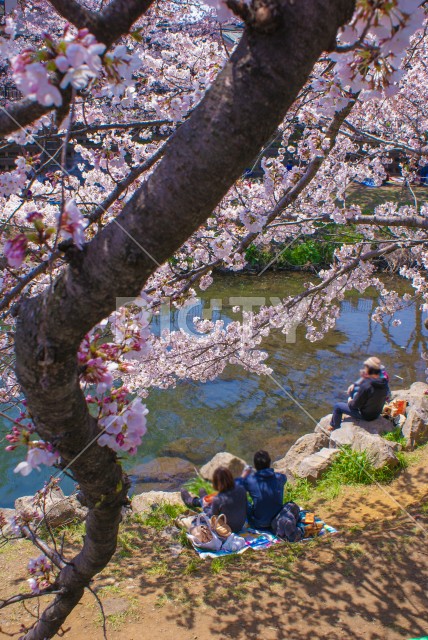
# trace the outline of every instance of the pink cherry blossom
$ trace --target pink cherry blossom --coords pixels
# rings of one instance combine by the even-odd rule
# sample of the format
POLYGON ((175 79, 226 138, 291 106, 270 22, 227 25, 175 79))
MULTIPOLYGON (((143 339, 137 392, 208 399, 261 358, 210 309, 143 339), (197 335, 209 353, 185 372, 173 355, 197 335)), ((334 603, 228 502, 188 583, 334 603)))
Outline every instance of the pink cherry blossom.
POLYGON ((4 253, 7 259, 9 265, 13 268, 19 268, 22 264, 25 258, 27 248, 28 244, 28 240, 24 234, 20 234, 12 240, 7 241, 4 248, 4 253))
POLYGON ((40 471, 40 465, 52 466, 57 461, 59 456, 57 452, 53 451, 51 446, 40 440, 31 442, 31 446, 28 451, 26 460, 19 463, 14 469, 14 473, 19 473, 24 476, 29 475, 33 469, 40 471))
POLYGON ((64 238, 71 238, 75 244, 80 249, 82 249, 85 240, 84 231, 86 227, 86 223, 84 218, 76 204, 75 200, 73 199, 68 201, 65 205, 63 215, 61 219, 61 230, 64 238))

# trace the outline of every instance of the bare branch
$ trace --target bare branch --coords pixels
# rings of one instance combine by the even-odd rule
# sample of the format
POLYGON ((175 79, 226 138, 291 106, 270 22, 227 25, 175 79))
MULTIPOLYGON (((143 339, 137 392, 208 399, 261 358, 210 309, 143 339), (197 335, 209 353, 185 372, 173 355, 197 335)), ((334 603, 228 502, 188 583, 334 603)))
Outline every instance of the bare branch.
POLYGON ((44 553, 52 562, 56 567, 60 569, 64 568, 67 564, 56 551, 51 548, 48 544, 36 535, 34 531, 28 526, 22 526, 21 528, 22 534, 44 553))
POLYGON ((50 588, 44 589, 37 593, 19 594, 6 599, 0 599, 0 609, 2 609, 13 604, 20 602, 37 598, 41 596, 47 595, 51 595, 60 594, 61 592, 57 590, 56 591, 53 586, 50 588))

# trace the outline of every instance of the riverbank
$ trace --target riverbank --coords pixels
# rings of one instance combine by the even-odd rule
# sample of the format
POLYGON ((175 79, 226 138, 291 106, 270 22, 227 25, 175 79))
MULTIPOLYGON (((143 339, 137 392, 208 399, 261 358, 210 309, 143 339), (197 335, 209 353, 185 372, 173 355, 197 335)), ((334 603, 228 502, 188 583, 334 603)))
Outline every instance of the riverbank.
MULTIPOLYGON (((346 389, 369 354, 379 354, 390 374, 392 389, 409 387, 414 380, 424 380, 426 364, 421 358, 420 353, 428 350, 428 332, 423 323, 424 317, 417 303, 412 303, 397 315, 403 324, 398 326, 374 324, 371 315, 378 303, 377 293, 369 289, 364 295, 349 295, 341 304, 341 315, 335 328, 321 341, 312 343, 305 339, 304 327, 298 327, 294 335, 285 336, 279 332, 273 332, 263 341, 262 348, 266 350, 274 379, 249 372, 238 366, 230 366, 215 380, 205 383, 180 381, 175 388, 152 390, 146 401, 149 409, 148 430, 138 454, 124 461, 125 469, 132 474, 142 464, 153 463, 143 480, 135 473, 135 493, 151 489, 175 489, 153 472, 155 459, 171 457, 167 464, 183 464, 183 459, 198 468, 219 451, 226 450, 248 460, 257 449, 264 448, 273 451, 286 451, 298 437, 312 430, 314 424, 278 385, 286 389, 316 420, 329 413, 335 401, 346 399, 346 389)), ((233 310, 236 298, 272 301, 300 291, 308 277, 300 274, 269 273, 258 276, 223 277, 216 279, 208 292, 203 293, 200 306, 189 311, 188 326, 192 315, 200 315, 217 305, 222 307, 212 315, 227 322, 240 317, 233 310)), ((43 467, 40 473, 34 472, 25 478, 13 473, 14 467, 22 460, 23 451, 20 447, 11 453, 0 447, 0 506, 11 507, 19 496, 34 494, 50 476, 51 470, 43 467)), ((408 290, 401 278, 389 277, 385 284, 403 294, 408 290)), ((65 494, 73 489, 72 480, 63 478, 60 485, 65 494)), ((4 434, 11 427, 4 422, 2 426, 4 434)))
MULTIPOLYGON (((428 576, 426 557, 426 541, 420 527, 428 528, 428 445, 407 454, 408 466, 397 479, 385 487, 365 486, 342 487, 338 496, 325 498, 314 495, 309 504, 320 516, 339 530, 339 536, 319 539, 306 544, 282 545, 264 552, 208 561, 200 561, 191 549, 186 548, 178 555, 173 552, 170 529, 173 521, 163 509, 126 520, 121 532, 118 549, 112 563, 96 579, 93 585, 105 608, 109 637, 118 640, 141 640, 142 630, 152 640, 209 640, 222 638, 281 640, 309 640, 315 638, 370 640, 402 640, 427 634, 426 611, 426 587, 428 576), (399 505, 412 516, 401 513, 399 505)), ((17 592, 26 576, 26 564, 35 551, 31 544, 22 540, 1 549, 0 568, 3 579, 0 589, 0 598, 17 592)), ((92 640, 102 640, 101 618, 93 596, 87 593, 67 622, 69 640, 80 640, 90 633, 92 640)), ((31 624, 31 615, 19 604, 0 612, 1 638, 19 629, 20 624, 31 624)), ((82 535, 81 525, 63 529, 76 550, 82 535)), ((29 612, 35 611, 36 603, 26 604, 29 612)), ((68 549, 69 558, 74 548, 68 549)))

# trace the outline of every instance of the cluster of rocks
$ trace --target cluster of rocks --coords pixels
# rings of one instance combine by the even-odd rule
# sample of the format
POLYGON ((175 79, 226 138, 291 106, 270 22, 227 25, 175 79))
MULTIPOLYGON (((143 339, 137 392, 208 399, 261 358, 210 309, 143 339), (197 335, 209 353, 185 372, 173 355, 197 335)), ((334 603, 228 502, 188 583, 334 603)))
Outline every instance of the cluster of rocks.
MULTIPOLYGON (((347 445, 353 450, 359 452, 365 451, 375 469, 395 467, 400 463, 395 453, 403 447, 396 442, 386 440, 382 435, 397 428, 391 420, 381 417, 373 421, 356 420, 350 417, 344 416, 341 428, 329 433, 331 414, 321 419, 315 428, 314 433, 307 434, 299 438, 283 458, 274 463, 274 468, 278 471, 286 474, 289 480, 294 481, 300 478, 305 478, 314 482, 320 479, 329 468, 343 446, 347 445)), ((409 450, 428 441, 428 385, 417 381, 408 390, 398 390, 393 393, 393 399, 405 400, 408 404, 406 414, 401 421, 401 432, 405 442, 405 448, 409 450)))
MULTIPOLYGON (((397 427, 391 420, 381 417, 374 421, 358 421, 345 416, 341 428, 333 432, 329 431, 331 414, 321 419, 314 431, 299 438, 291 447, 284 456, 274 463, 274 469, 285 474, 292 483, 302 477, 315 482, 323 476, 339 453, 342 447, 346 445, 355 451, 366 452, 375 469, 396 467, 399 463, 396 453, 402 448, 401 444, 386 439, 381 436, 397 427)), ((406 449, 411 449, 418 445, 428 442, 428 385, 417 381, 409 389, 395 391, 392 398, 404 400, 408 403, 406 416, 402 418, 401 427, 406 449)), ((221 452, 200 468, 199 473, 202 478, 211 481, 215 469, 219 466, 227 466, 235 477, 241 474, 246 462, 240 458, 227 452, 221 452)), ((180 502, 179 492, 167 492, 151 491, 137 496, 132 500, 137 510, 143 505, 157 503, 165 499, 180 502)), ((187 466, 181 465, 181 483, 188 476, 195 475, 196 468, 187 462, 187 466)), ((153 471, 156 467, 158 479, 163 466, 157 460, 142 466, 147 471, 153 471)), ((175 457, 169 465, 176 464, 175 457)))
MULTIPOLYGON (((398 465, 397 450, 402 448, 400 444, 385 439, 381 435, 396 428, 392 421, 382 417, 370 422, 358 421, 345 416, 340 429, 329 433, 331 414, 321 419, 314 431, 299 438, 283 457, 274 462, 274 469, 287 475, 289 481, 293 482, 301 478, 316 482, 324 475, 344 445, 350 446, 352 450, 360 452, 365 450, 375 469, 392 468, 398 465)), ((198 471, 191 461, 173 456, 166 456, 137 466, 133 471, 135 487, 146 489, 132 497, 132 510, 137 513, 146 512, 161 503, 182 504, 179 489, 184 482, 197 473, 206 480, 212 481, 214 470, 220 466, 228 467, 234 477, 239 476, 246 464, 244 460, 228 452, 219 452, 198 471), (158 490, 160 484, 165 490, 158 490), (152 486, 157 490, 149 490, 152 486)), ((402 421, 401 428, 407 450, 428 442, 428 385, 417 381, 409 389, 395 391, 392 398, 404 400, 408 403, 406 414, 402 421)), ((45 508, 45 518, 50 527, 58 527, 73 521, 85 519, 87 512, 74 496, 66 497, 59 489, 47 497, 45 508)), ((33 497, 27 496, 15 500, 15 509, 0 509, 0 513, 8 520, 20 512, 34 512, 33 497)), ((41 509, 36 510, 42 518, 41 509)))

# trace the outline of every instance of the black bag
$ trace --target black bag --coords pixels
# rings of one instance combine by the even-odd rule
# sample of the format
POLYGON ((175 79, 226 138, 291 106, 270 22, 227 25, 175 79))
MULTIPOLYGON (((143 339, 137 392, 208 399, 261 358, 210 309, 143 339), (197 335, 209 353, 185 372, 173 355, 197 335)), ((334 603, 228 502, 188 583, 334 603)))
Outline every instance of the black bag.
POLYGON ((300 519, 300 509, 296 503, 292 502, 285 503, 280 511, 271 522, 271 526, 273 533, 277 536, 290 542, 296 542, 302 539, 303 533, 300 527, 297 526, 300 519))

